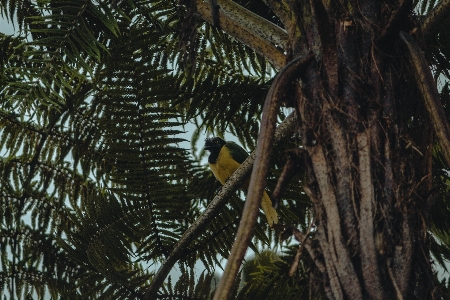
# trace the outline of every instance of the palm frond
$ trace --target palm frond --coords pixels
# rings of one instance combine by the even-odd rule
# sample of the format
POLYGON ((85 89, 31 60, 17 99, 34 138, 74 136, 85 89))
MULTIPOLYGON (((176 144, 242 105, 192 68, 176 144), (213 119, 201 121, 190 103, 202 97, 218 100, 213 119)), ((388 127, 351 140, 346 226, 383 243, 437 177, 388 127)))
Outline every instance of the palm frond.
POLYGON ((159 293, 157 299, 176 300, 189 299, 202 300, 211 299, 212 295, 212 287, 214 278, 214 274, 203 272, 199 276, 198 280, 195 279, 195 275, 192 268, 188 270, 184 268, 182 264, 180 266, 181 275, 177 282, 173 285, 171 278, 169 277, 168 283, 159 293))
POLYGON ((287 249, 285 255, 281 256, 269 251, 263 252, 254 259, 246 262, 243 268, 243 287, 239 292, 236 299, 309 299, 310 279, 308 275, 307 264, 301 263, 297 271, 293 276, 289 276, 289 269, 295 255, 295 247, 287 249))
POLYGON ((105 46, 108 37, 119 35, 119 30, 112 12, 106 5, 97 6, 88 1, 81 2, 75 1, 52 2, 42 1, 35 5, 34 10, 40 12, 36 15, 29 16, 31 40, 25 41, 17 47, 21 48, 21 59, 24 65, 19 70, 6 68, 4 73, 17 79, 13 82, 8 82, 4 88, 3 93, 4 101, 12 103, 22 99, 20 107, 22 113, 29 112, 34 100, 39 99, 39 104, 52 105, 62 110, 64 103, 64 98, 71 95, 81 84, 94 76, 93 72, 95 64, 99 62, 102 56, 107 54, 105 46))

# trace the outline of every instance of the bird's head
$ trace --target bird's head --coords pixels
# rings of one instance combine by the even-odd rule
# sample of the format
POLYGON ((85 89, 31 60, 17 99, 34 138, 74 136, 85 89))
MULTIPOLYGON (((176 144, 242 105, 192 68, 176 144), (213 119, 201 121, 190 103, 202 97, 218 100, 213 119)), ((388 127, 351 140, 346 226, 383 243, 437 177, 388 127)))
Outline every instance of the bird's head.
POLYGON ((219 150, 223 147, 222 146, 226 144, 226 142, 222 139, 218 137, 212 137, 214 138, 209 138, 205 139, 205 150, 213 151, 215 150, 219 150))

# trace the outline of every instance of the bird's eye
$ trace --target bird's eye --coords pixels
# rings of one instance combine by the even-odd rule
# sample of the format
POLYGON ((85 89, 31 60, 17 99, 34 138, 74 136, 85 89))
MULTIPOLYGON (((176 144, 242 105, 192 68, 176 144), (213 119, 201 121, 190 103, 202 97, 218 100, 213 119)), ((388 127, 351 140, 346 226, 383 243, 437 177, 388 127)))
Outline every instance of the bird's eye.
POLYGON ((218 144, 218 140, 217 141, 216 139, 215 144, 218 144))

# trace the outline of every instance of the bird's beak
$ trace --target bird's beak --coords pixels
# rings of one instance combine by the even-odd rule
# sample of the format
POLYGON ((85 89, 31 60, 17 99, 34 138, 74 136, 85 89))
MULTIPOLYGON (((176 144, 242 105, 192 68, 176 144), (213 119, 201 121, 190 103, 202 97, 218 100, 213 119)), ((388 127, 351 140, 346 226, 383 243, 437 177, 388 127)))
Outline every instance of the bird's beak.
POLYGON ((205 139, 205 145, 204 149, 207 150, 211 150, 213 145, 212 141, 210 140, 212 139, 205 139))

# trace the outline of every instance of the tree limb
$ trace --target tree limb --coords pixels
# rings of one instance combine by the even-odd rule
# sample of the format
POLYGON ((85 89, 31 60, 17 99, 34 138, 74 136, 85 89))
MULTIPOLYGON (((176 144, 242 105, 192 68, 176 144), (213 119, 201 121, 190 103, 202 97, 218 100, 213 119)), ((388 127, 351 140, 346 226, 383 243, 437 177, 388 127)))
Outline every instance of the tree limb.
POLYGON ((444 110, 439 98, 439 94, 435 83, 423 53, 422 53, 420 48, 412 37, 401 30, 400 37, 407 46, 410 53, 410 58, 414 71, 415 79, 424 100, 426 108, 427 109, 433 124, 434 129, 438 138, 438 142, 446 162, 449 167, 450 165, 450 125, 445 115, 444 110))
MULTIPOLYGON (((288 44, 286 48, 284 48, 286 51, 288 59, 292 58, 293 52, 298 53, 305 53, 303 52, 294 52, 295 49, 299 50, 302 39, 301 40, 302 33, 301 29, 297 20, 299 14, 297 10, 298 1, 276 0, 263 0, 269 7, 279 18, 283 24, 288 34, 287 43, 288 44)), ((302 47, 304 51, 308 51, 309 47, 302 47)))
POLYGON ((290 16, 292 11, 290 5, 284 0, 263 0, 269 7, 279 18, 285 27, 290 24, 293 23, 298 23, 296 22, 292 22, 292 16, 290 16))
POLYGON ((310 53, 308 56, 302 56, 295 59, 285 66, 275 78, 267 94, 263 110, 263 114, 256 152, 256 156, 243 213, 240 223, 222 279, 220 281, 213 299, 216 300, 224 300, 228 299, 236 277, 249 244, 253 235, 253 231, 255 226, 260 205, 265 186, 266 177, 269 165, 269 159, 273 146, 275 127, 279 107, 285 93, 286 87, 292 83, 300 68, 304 67, 313 57, 310 53))
MULTIPOLYGON (((219 10, 219 18, 220 28, 227 33, 251 48, 271 62, 277 69, 281 69, 285 65, 286 61, 284 50, 287 46, 287 34, 285 30, 261 17, 230 0, 218 0, 219 10)), ((204 20, 213 24, 211 5, 207 2, 201 0, 197 0, 197 11, 204 20)))
POLYGON ((442 21, 446 18, 450 17, 450 0, 442 0, 439 4, 434 7, 432 11, 429 12, 427 16, 422 25, 422 32, 425 39, 430 38, 436 31, 439 27, 442 21))
MULTIPOLYGON (((152 281, 143 299, 151 300, 156 299, 157 293, 170 271, 178 260, 183 254, 183 252, 190 244, 202 231, 205 227, 219 211, 219 210, 241 185, 241 184, 251 171, 256 155, 256 151, 253 151, 251 155, 245 160, 232 176, 228 179, 219 192, 200 216, 186 231, 174 247, 172 251, 158 271, 152 281)), ((290 135, 298 120, 296 112, 292 112, 277 128, 275 133, 274 144, 276 144, 286 137, 290 135)))

